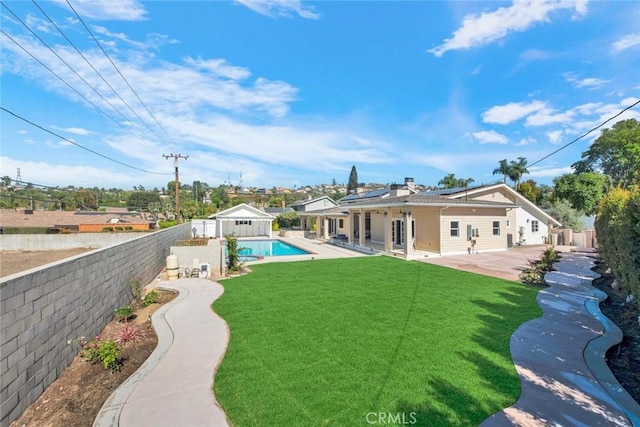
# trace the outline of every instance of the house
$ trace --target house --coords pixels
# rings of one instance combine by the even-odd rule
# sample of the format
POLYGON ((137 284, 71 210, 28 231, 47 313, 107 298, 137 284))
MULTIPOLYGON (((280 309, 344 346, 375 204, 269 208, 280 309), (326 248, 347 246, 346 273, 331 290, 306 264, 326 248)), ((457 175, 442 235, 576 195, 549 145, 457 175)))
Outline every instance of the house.
POLYGON ((323 196, 318 198, 313 199, 310 197, 306 200, 298 201, 291 204, 290 206, 301 218, 301 227, 307 231, 311 226, 309 219, 311 217, 304 215, 299 215, 302 213, 312 211, 335 208, 340 204, 328 196, 323 196))
POLYGON ((272 222, 276 217, 261 210, 244 203, 238 205, 210 216, 214 221, 208 221, 196 220, 192 221, 194 228, 198 224, 202 223, 206 230, 196 230, 196 234, 204 236, 221 238, 229 234, 233 234, 237 237, 248 237, 263 236, 272 237, 272 222))
POLYGON ((507 231, 508 212, 518 208, 514 202, 506 201, 466 200, 414 193, 397 185, 392 186, 377 197, 367 197, 359 202, 354 202, 323 210, 304 212, 301 216, 314 217, 317 225, 317 238, 326 240, 332 237, 346 242, 357 247, 393 253, 401 253, 406 257, 471 253, 506 250, 508 246, 507 231))
POLYGON ((155 227, 155 220, 145 217, 145 213, 141 214, 121 211, 115 212, 71 211, 51 211, 2 209, 0 213, 0 231, 7 232, 13 229, 22 229, 26 228, 39 229, 44 233, 55 233, 60 231, 71 232, 101 232, 108 228, 114 230, 127 230, 146 231, 155 227))
POLYGON ((509 248, 515 244, 521 245, 542 244, 548 243, 551 229, 562 226, 562 224, 519 193, 503 183, 484 185, 466 188, 457 188, 446 190, 439 190, 422 193, 428 195, 437 195, 448 199, 505 202, 510 202, 517 205, 516 209, 508 211, 507 218, 506 232, 509 240, 508 242, 509 248))
POLYGON ((299 213, 317 226, 317 238, 326 240, 331 239, 346 242, 357 247, 393 253, 402 252, 406 257, 471 253, 506 250, 514 244, 542 244, 548 241, 551 228, 560 226, 560 223, 534 204, 504 184, 487 185, 464 189, 437 190, 420 193, 413 191, 410 186, 394 184, 387 188, 351 195, 341 201, 340 206, 299 213))

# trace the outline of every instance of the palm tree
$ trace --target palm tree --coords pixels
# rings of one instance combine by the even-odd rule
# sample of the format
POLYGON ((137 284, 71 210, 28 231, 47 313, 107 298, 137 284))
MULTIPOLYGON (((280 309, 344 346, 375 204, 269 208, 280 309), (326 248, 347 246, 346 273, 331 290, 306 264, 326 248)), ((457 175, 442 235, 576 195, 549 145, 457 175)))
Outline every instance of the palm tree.
POLYGON ((456 188, 458 184, 458 179, 455 178, 455 174, 451 173, 449 174, 448 174, 442 179, 438 182, 438 186, 442 186, 445 189, 449 189, 456 188))
POLYGON ((469 178, 465 179, 461 178, 457 180, 456 186, 459 187, 468 187, 468 185, 476 181, 472 178, 469 178))
POLYGON ((515 184, 515 190, 517 191, 519 186, 520 180, 524 174, 529 173, 528 169, 526 168, 527 164, 527 159, 523 157, 518 157, 518 162, 512 160, 509 167, 510 171, 509 173, 509 177, 515 184))
POLYGON ((500 174, 504 175, 503 176, 503 181, 506 185, 506 180, 507 178, 510 174, 510 166, 506 159, 504 159, 499 161, 499 167, 493 170, 493 175, 500 174))

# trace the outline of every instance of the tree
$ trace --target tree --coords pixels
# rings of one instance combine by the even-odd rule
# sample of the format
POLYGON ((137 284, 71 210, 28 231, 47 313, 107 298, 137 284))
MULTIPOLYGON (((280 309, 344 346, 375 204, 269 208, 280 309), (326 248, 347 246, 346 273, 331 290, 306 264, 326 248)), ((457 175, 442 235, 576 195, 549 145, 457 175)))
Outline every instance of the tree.
POLYGON ((457 187, 468 187, 468 185, 476 181, 472 178, 463 179, 465 178, 459 178, 461 179, 457 179, 456 186, 457 187))
POLYGON ((72 199, 75 203, 76 207, 82 210, 90 210, 97 209, 97 201, 95 195, 89 190, 78 190, 73 193, 72 199))
POLYGON ((584 224, 582 219, 583 213, 573 208, 570 202, 562 199, 558 199, 551 202, 547 210, 548 213, 562 224, 563 228, 570 228, 574 231, 578 232, 582 230, 584 224))
POLYGON ((131 210, 149 210, 150 205, 154 203, 160 203, 161 201, 159 194, 155 192, 149 191, 133 191, 127 199, 127 207, 131 210))
POLYGON ((499 167, 493 170, 493 175, 499 174, 503 175, 503 181, 506 185, 506 180, 507 178, 510 174, 510 168, 509 164, 506 159, 504 159, 499 161, 499 167))
POLYGON ((530 179, 521 183, 517 191, 526 198, 535 204, 539 204, 541 197, 541 192, 537 185, 535 180, 530 179))
POLYGON ((592 172, 599 171, 611 177, 613 187, 627 188, 634 183, 640 183, 640 130, 640 123, 635 119, 628 119, 616 123, 609 129, 604 129, 600 135, 587 151, 582 153, 582 159, 572 165, 576 173, 592 172))
POLYGON ((575 209, 582 211, 588 215, 593 215, 596 211, 599 202, 606 193, 609 187, 608 177, 602 174, 593 172, 587 172, 578 174, 565 174, 553 180, 554 186, 553 199, 567 199, 575 209))
POLYGON ((358 185, 358 178, 357 171, 355 165, 353 165, 350 172, 349 179, 347 187, 347 192, 350 194, 357 191, 358 185))
POLYGON ((516 192, 518 189, 521 177, 525 174, 530 172, 526 169, 527 163, 527 159, 523 157, 518 157, 518 162, 511 160, 509 167, 509 171, 508 176, 513 182, 514 180, 516 192))
POLYGON ((448 174, 442 179, 438 182, 438 186, 442 186, 442 188, 446 189, 450 189, 458 187, 459 181, 455 176, 455 174, 451 173, 449 174, 448 174))

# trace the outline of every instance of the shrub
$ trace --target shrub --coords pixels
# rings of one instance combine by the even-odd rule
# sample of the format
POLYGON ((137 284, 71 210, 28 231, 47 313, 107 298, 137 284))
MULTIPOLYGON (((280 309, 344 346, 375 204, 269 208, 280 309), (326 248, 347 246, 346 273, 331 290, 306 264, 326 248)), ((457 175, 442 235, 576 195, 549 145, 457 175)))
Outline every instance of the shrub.
POLYGON ((109 232, 113 231, 113 227, 110 227, 106 226, 108 227, 103 227, 102 230, 104 232, 109 232))
POLYGON ((208 244, 209 239, 203 238, 191 238, 193 239, 184 240, 180 240, 176 242, 175 246, 207 246, 208 244))
POLYGON ((158 302, 158 293, 154 290, 152 290, 145 295, 143 299, 143 305, 146 307, 150 305, 158 302))
POLYGON ((133 310, 131 306, 125 306, 115 309, 115 314, 117 319, 121 322, 123 322, 129 319, 133 316, 133 310))
POLYGON ((124 231, 124 228, 120 226, 116 226, 115 229, 115 231, 124 231))
POLYGON ((544 275, 548 272, 552 270, 552 265, 560 259, 559 253, 552 246, 543 251, 540 260, 532 259, 534 260, 527 260, 529 267, 520 273, 519 276, 520 280, 524 283, 531 284, 544 284, 544 275))
POLYGON ((106 340, 100 342, 98 349, 98 353, 99 357, 103 364, 104 368, 111 372, 115 372, 119 370, 121 366, 121 362, 120 357, 122 349, 115 341, 111 340, 106 340))
POLYGON ((128 279, 128 285, 131 290, 133 298, 137 300, 141 299, 142 294, 142 290, 141 279, 138 277, 134 277, 136 278, 132 278, 128 279))
POLYGON ((159 225, 160 229, 163 229, 171 227, 176 225, 176 221, 174 220, 172 221, 159 221, 159 225))
POLYGON ((277 221, 273 221, 272 226, 272 231, 278 231, 280 230, 280 226, 278 222, 277 221))
POLYGON ((105 368, 111 372, 115 372, 119 370, 121 366, 121 362, 120 357, 122 349, 114 340, 102 340, 99 335, 92 340, 87 342, 83 336, 79 340, 75 340, 69 343, 79 344, 80 348, 80 356, 89 363, 93 364, 101 362, 105 368))
POLYGON ((640 188, 629 190, 614 188, 599 203, 595 226, 598 239, 598 251, 602 258, 611 269, 614 276, 621 285, 625 292, 636 295, 640 294, 640 247, 640 188))
POLYGON ((131 231, 133 230, 133 226, 125 226, 124 229, 126 231, 131 231))
POLYGON ((141 327, 133 324, 127 321, 117 332, 117 337, 115 341, 119 346, 125 347, 129 345, 136 346, 139 340, 147 337, 147 332, 141 327))
POLYGON ((234 234, 230 234, 225 236, 227 247, 228 258, 227 259, 227 264, 229 271, 234 272, 240 271, 242 269, 242 265, 240 261, 240 249, 238 246, 238 241, 234 234))

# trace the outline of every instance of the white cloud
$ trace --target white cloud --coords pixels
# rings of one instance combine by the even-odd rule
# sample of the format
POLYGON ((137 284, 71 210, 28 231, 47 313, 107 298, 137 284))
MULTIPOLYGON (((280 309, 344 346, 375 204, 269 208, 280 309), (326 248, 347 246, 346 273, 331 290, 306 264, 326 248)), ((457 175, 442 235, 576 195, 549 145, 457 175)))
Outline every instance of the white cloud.
POLYGON ((493 130, 488 131, 483 131, 475 132, 470 134, 478 140, 480 144, 489 144, 493 143, 500 144, 507 144, 509 139, 505 136, 493 130))
POLYGON ((569 173, 573 173, 573 169, 571 166, 559 167, 534 167, 536 166, 528 168, 529 172, 528 176, 535 177, 555 177, 569 173))
POLYGON ((547 137, 548 135, 549 141, 553 144, 557 144, 561 141, 563 133, 563 131, 561 130, 556 130, 552 131, 546 132, 547 137))
POLYGON ((93 33, 105 36, 106 40, 102 40, 101 43, 110 47, 115 47, 115 41, 121 41, 139 49, 153 49, 157 50, 161 47, 166 45, 177 44, 178 40, 172 39, 165 35, 154 33, 148 34, 146 40, 142 42, 133 40, 123 33, 116 33, 112 32, 105 27, 96 25, 92 25, 93 33))
POLYGON ((523 146, 533 144, 537 141, 533 138, 531 137, 525 137, 527 138, 523 138, 517 143, 513 145, 516 146, 523 146))
POLYGON ((225 59, 213 59, 205 60, 200 57, 196 59, 189 57, 185 58, 185 63, 193 66, 198 69, 206 70, 214 74, 234 80, 242 80, 248 78, 251 74, 249 70, 243 67, 228 65, 225 59))
POLYGON ((86 129, 75 127, 66 128, 62 128, 55 126, 51 126, 51 128, 60 130, 69 133, 77 135, 88 135, 93 134, 95 133, 86 129))
POLYGON ((574 9, 578 15, 584 15, 586 11, 586 1, 558 0, 515 0, 510 7, 501 7, 492 12, 484 12, 478 15, 472 14, 465 16, 460 27, 454 32, 451 38, 445 39, 444 43, 430 50, 436 57, 440 57, 446 52, 452 50, 467 49, 488 44, 505 37, 510 33, 523 31, 540 22, 549 22, 549 16, 553 11, 565 9, 574 9))
POLYGON ((548 108, 544 108, 527 117, 525 124, 527 126, 546 126, 558 123, 565 124, 570 122, 574 116, 574 114, 572 111, 568 111, 561 113, 556 113, 554 109, 548 108))
POLYGON ((544 109, 547 106, 545 102, 535 100, 529 103, 517 103, 513 102, 500 106, 495 106, 484 112, 482 117, 484 122, 487 123, 503 124, 504 125, 520 119, 534 112, 544 109))
MULTIPOLYGON (((76 12, 83 18, 88 18, 102 20, 114 20, 133 21, 146 20, 146 11, 141 2, 134 0, 73 0, 71 3, 76 12)), ((68 9, 66 0, 53 0, 57 3, 68 9)))
POLYGON ((574 73, 565 73, 564 75, 567 81, 567 82, 571 83, 574 87, 580 88, 584 88, 593 89, 599 88, 611 80, 607 80, 598 78, 585 78, 581 79, 577 77, 574 73))
POLYGON ((640 33, 635 33, 626 35, 612 44, 612 50, 615 52, 619 52, 636 46, 640 46, 640 33))
POLYGON ((482 68, 482 65, 478 65, 471 73, 471 75, 477 75, 481 72, 482 68))
POLYGON ((313 6, 303 6, 301 0, 236 0, 237 2, 261 14, 272 17, 279 16, 291 16, 292 12, 303 18, 312 19, 319 19, 320 15, 313 12, 313 6))

